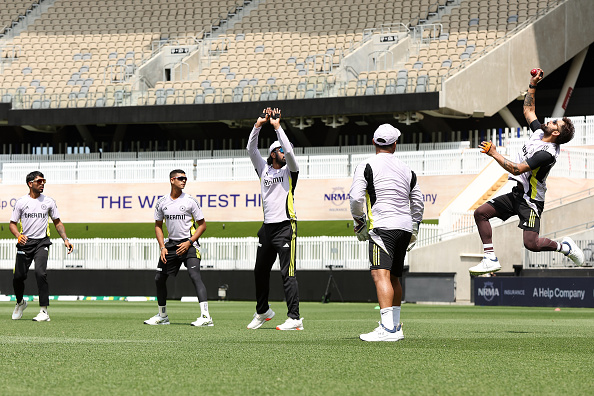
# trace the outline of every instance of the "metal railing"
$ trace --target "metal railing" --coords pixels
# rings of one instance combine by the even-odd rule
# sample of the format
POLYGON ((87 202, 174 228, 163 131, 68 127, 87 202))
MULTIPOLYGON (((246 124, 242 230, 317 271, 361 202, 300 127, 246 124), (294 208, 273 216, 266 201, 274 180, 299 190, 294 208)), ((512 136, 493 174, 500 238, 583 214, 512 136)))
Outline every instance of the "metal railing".
MULTIPOLYGON (((49 249, 48 269, 69 269, 154 270, 159 259, 158 243, 155 239, 136 238, 116 239, 71 239, 75 250, 68 256, 60 239, 53 240, 54 245, 49 249)), ((369 269, 368 242, 359 242, 356 237, 342 237, 323 236, 319 237, 297 237, 296 258, 296 269, 301 270, 327 270, 330 264, 334 269, 349 270, 369 269)), ((246 238, 200 238, 201 268, 205 270, 253 270, 259 238, 250 237, 246 238)), ((16 252, 15 244, 12 239, 0 240, 0 269, 13 269, 16 252)), ((273 266, 273 270, 279 270, 278 259, 273 266)))

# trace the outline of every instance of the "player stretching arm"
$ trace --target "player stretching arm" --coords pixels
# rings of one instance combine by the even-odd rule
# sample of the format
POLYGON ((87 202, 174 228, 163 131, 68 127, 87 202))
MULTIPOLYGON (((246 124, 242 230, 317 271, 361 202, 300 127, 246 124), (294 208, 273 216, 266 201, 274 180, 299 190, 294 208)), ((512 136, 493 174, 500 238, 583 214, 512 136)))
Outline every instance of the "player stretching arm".
POLYGON ((483 152, 495 159, 509 174, 509 179, 517 182, 511 193, 490 200, 475 211, 474 215, 480 237, 483 243, 484 256, 479 265, 469 268, 470 274, 477 275, 499 271, 501 266, 495 254, 492 239, 492 231, 489 219, 495 217, 505 220, 514 215, 518 215, 520 219, 518 226, 523 230, 523 240, 525 248, 533 252, 548 251, 557 251, 563 253, 577 265, 582 265, 584 261, 584 254, 570 237, 564 237, 561 243, 545 238, 539 238, 540 220, 544 206, 547 176, 555 163, 560 151, 560 145, 568 142, 574 137, 574 127, 570 119, 565 117, 542 124, 537 120, 535 109, 535 100, 536 86, 542 79, 544 74, 541 69, 536 69, 536 73, 532 76, 524 103, 524 115, 533 133, 513 162, 497 152, 495 146, 490 142, 483 142, 479 145, 483 152))

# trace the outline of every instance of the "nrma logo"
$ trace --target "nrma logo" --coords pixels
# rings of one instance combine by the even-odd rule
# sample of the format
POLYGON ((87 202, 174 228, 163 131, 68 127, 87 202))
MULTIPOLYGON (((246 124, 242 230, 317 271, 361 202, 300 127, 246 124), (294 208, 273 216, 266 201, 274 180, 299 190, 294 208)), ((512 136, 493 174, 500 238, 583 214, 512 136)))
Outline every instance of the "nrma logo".
POLYGON ((350 197, 349 194, 344 192, 344 188, 342 187, 334 187, 332 193, 326 194, 324 194, 324 201, 330 201, 333 205, 338 206, 339 206, 343 205, 345 201, 349 201, 350 197))
POLYGON ((485 282, 483 287, 482 288, 478 288, 478 296, 483 297, 485 301, 492 301, 494 297, 499 297, 499 290, 493 286, 493 282, 485 282))

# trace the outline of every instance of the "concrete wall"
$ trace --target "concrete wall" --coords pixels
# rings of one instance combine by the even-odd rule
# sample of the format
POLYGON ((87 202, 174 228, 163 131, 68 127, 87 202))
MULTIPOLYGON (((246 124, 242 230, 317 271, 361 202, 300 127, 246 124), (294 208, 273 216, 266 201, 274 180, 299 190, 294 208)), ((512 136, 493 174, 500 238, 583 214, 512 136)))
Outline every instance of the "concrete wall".
MULTIPOLYGON (((477 232, 425 247, 415 249, 409 253, 410 273, 421 272, 456 273, 456 301, 470 301, 471 291, 471 279, 467 268, 477 264, 481 260, 483 252, 482 243, 477 232)), ((547 210, 543 213, 541 225, 541 235, 579 225, 594 220, 594 195, 566 205, 547 210)), ((517 227, 518 221, 514 220, 493 228, 493 240, 496 254, 502 266, 501 272, 512 273, 514 264, 522 264, 524 251, 522 237, 522 230, 517 227)))
POLYGON ((530 77, 529 72, 534 67, 542 67, 546 75, 561 66, 594 41, 594 8, 591 0, 570 0, 551 11, 535 23, 529 26, 504 43, 473 63, 468 67, 445 81, 440 101, 440 107, 445 107, 466 114, 471 114, 476 111, 484 112, 486 116, 491 116, 527 90, 530 77))

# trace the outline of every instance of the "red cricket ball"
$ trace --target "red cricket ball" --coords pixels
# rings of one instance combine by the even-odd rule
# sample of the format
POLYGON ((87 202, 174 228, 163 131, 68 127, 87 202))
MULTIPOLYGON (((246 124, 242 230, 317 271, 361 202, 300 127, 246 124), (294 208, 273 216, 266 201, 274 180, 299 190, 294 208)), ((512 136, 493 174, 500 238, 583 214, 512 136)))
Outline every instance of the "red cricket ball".
POLYGON ((535 68, 536 69, 532 69, 531 72, 530 72, 533 77, 537 76, 537 75, 539 71, 539 70, 535 68))

